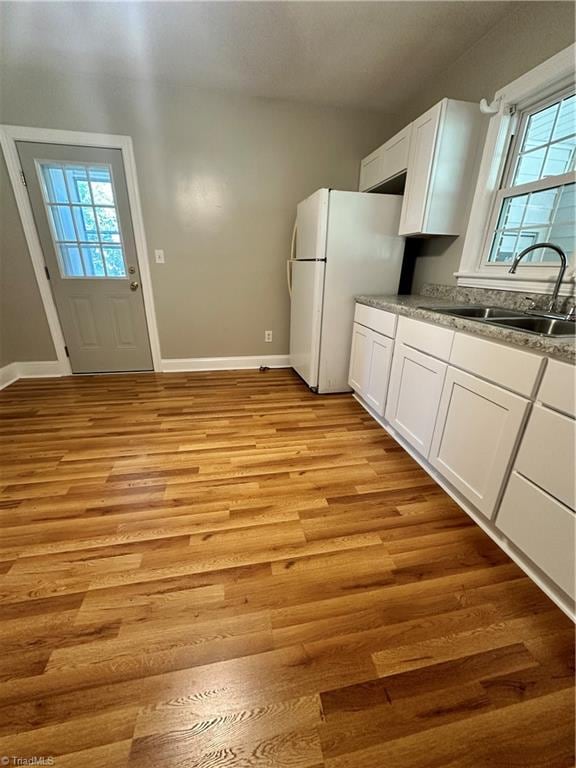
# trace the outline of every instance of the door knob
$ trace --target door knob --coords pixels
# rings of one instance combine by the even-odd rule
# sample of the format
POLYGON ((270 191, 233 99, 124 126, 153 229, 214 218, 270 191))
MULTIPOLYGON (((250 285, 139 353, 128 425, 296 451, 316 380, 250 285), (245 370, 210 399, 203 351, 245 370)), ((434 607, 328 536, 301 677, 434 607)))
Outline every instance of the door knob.
POLYGON ((139 285, 140 284, 136 281, 134 281, 130 283, 130 288, 132 291, 136 291, 138 289, 139 285))

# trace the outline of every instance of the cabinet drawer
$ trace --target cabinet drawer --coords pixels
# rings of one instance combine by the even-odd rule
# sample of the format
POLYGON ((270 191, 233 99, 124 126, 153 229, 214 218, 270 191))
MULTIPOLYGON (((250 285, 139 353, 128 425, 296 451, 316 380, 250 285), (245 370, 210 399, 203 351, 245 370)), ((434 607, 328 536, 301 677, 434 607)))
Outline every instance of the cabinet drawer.
POLYGON ((359 184, 359 191, 366 191, 378 185, 382 180, 382 147, 380 147, 362 160, 361 164, 359 184))
POLYGON ((520 447, 515 466, 516 470, 560 501, 573 509, 575 508, 576 424, 574 420, 537 404, 533 409, 520 447))
POLYGON ((428 354, 443 360, 448 360, 450 356, 450 352, 454 336, 454 331, 438 326, 404 317, 399 318, 397 337, 399 341, 411 347, 421 350, 428 354))
POLYGON ((365 305, 357 303, 355 309, 354 322, 358 323, 379 333, 394 338, 397 321, 397 315, 389 312, 365 305))
POLYGON ((549 360, 538 395, 538 399, 553 408, 576 418, 576 367, 572 365, 555 360, 549 360))
POLYGON ((496 526, 567 594, 574 599, 575 589, 574 544, 576 532, 576 517, 571 511, 518 474, 512 473, 496 521, 496 526))
POLYGON ((408 160, 409 148, 412 126, 411 124, 386 142, 382 148, 381 170, 383 182, 405 171, 408 166, 408 160))
POLYGON ((484 339, 461 333, 456 333, 454 339, 450 356, 450 363, 455 366, 487 379, 506 388, 528 397, 534 393, 542 367, 545 361, 543 357, 484 339))

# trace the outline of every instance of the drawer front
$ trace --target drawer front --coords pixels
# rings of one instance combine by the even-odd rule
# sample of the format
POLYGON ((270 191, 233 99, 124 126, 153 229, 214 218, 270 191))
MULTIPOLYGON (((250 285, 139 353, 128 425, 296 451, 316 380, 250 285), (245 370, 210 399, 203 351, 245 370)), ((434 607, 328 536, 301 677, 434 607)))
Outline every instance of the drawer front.
POLYGON ((395 335, 397 320, 397 315, 389 312, 365 305, 357 303, 355 309, 354 322, 362 325, 386 336, 393 338, 395 335))
POLYGON ((455 366, 477 375, 527 397, 534 394, 545 359, 544 357, 513 348, 484 339, 461 333, 456 333, 452 347, 450 358, 450 363, 455 366))
POLYGON ((570 508, 575 509, 576 427, 576 422, 572 419, 542 406, 534 405, 520 448, 516 461, 515 469, 534 483, 570 508))
POLYGON ((567 594, 574 599, 575 595, 575 587, 574 544, 576 532, 576 519, 575 514, 518 474, 512 473, 496 521, 496 526, 567 594))
POLYGON ((449 360, 454 334, 452 330, 404 317, 399 317, 397 337, 399 341, 409 346, 420 350, 428 354, 443 360, 449 360))
POLYGON ((401 131, 392 138, 386 142, 382 149, 382 164, 381 169, 383 180, 387 180, 407 170, 408 164, 409 145, 412 126, 411 124, 401 131))
POLYGON ((537 398, 550 407, 576 418, 576 366, 555 360, 549 360, 537 398))
POLYGON ((382 179, 382 148, 379 148, 361 161, 360 177, 359 184, 359 191, 365 191, 381 183, 382 179))

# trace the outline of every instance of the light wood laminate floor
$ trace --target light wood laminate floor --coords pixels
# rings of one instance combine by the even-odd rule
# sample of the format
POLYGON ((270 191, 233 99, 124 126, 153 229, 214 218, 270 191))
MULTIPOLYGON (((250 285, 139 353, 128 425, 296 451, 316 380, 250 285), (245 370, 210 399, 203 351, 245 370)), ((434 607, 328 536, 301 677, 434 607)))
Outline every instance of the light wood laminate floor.
POLYGON ((282 371, 110 376, 18 381, 0 393, 2 479, 0 562, 0 756, 56 756, 56 768, 398 768, 573 767, 573 628, 570 622, 349 395, 315 397, 290 370, 282 371))

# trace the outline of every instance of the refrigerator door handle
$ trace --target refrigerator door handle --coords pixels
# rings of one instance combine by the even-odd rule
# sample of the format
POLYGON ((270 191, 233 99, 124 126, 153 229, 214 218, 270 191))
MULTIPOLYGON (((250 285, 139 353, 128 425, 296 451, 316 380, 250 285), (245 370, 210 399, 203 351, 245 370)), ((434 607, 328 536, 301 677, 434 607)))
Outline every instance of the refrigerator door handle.
POLYGON ((296 244, 297 224, 297 220, 295 220, 292 233, 291 246, 290 253, 290 257, 286 264, 287 272, 287 281, 289 296, 292 297, 292 290, 291 267, 291 262, 295 260, 295 248, 296 244))
POLYGON ((292 264, 294 260, 290 259, 286 261, 287 281, 288 290, 290 298, 292 297, 292 289, 291 268, 291 264, 292 264))

